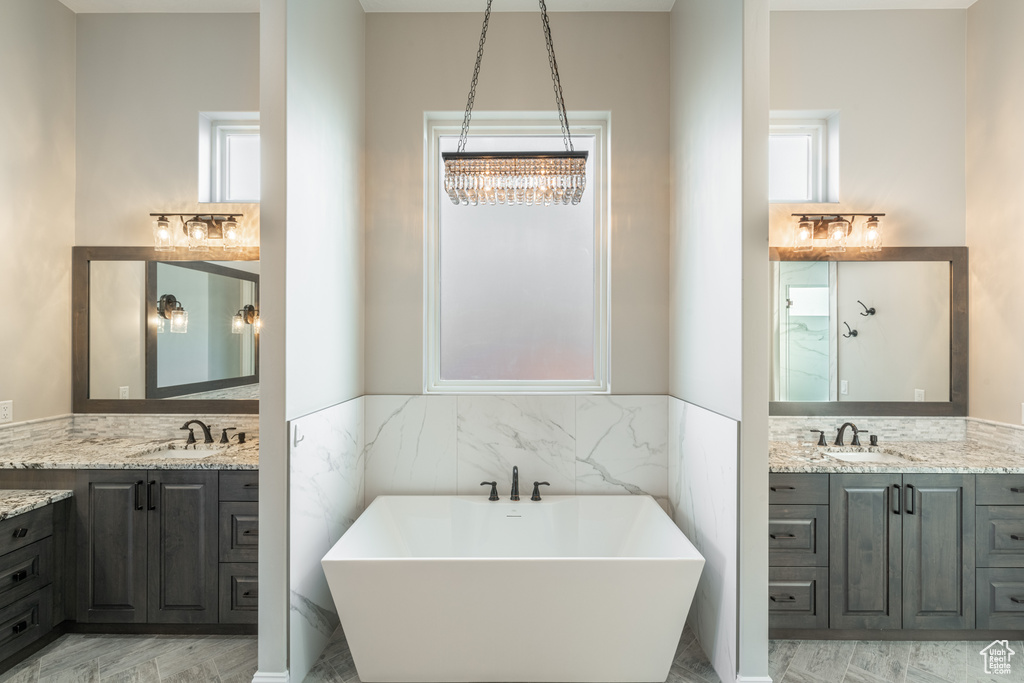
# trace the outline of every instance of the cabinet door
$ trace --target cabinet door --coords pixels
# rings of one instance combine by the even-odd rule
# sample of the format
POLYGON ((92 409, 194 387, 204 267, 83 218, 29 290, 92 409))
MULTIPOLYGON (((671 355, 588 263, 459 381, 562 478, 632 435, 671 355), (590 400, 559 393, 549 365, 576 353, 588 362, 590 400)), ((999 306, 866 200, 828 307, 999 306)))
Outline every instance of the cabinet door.
POLYGON ((144 489, 145 471, 125 470, 81 470, 77 474, 74 498, 77 510, 78 581, 77 620, 84 623, 144 623, 147 619, 147 516, 144 507, 144 489))
POLYGON ((217 623, 218 611, 218 477, 216 471, 200 470, 150 470, 147 484, 149 583, 149 623, 217 623))
POLYGON ((973 475, 949 474, 904 474, 903 527, 904 544, 903 557, 903 629, 973 629, 975 624, 975 495, 973 475))
POLYGON ((830 479, 830 567, 829 575, 830 628, 865 629, 899 629, 901 624, 902 529, 899 503, 902 492, 902 474, 831 474, 830 479))

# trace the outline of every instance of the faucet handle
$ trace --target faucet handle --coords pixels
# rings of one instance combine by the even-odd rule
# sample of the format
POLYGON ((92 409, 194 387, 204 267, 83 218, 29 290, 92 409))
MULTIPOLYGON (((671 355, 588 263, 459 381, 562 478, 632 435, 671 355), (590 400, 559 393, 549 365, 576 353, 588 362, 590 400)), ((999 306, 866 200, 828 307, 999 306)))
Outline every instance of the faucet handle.
POLYGON ((859 435, 862 434, 868 434, 867 430, 855 430, 853 438, 851 445, 856 446, 861 446, 859 435))
POLYGON ((491 486, 491 492, 490 490, 489 500, 494 501, 499 500, 499 496, 496 489, 497 485, 496 481, 492 482, 488 482, 484 481, 486 482, 481 482, 480 486, 491 486))
POLYGON ((534 486, 531 498, 532 501, 540 501, 541 499, 539 490, 539 486, 542 485, 550 486, 549 482, 539 482, 535 481, 533 486, 534 486))
POLYGON ((246 442, 246 432, 239 432, 233 436, 237 436, 239 445, 240 444, 242 444, 246 442))
POLYGON ((817 445, 820 446, 827 446, 827 443, 825 439, 825 433, 823 430, 815 429, 811 429, 810 432, 819 434, 817 445))
POLYGON ((192 428, 187 426, 184 426, 179 429, 188 430, 189 434, 186 441, 186 446, 195 444, 196 442, 194 432, 192 428))
POLYGON ((220 442, 221 444, 225 444, 229 443, 230 439, 228 435, 228 431, 230 430, 232 431, 238 429, 234 427, 228 428, 223 428, 221 437, 220 442))

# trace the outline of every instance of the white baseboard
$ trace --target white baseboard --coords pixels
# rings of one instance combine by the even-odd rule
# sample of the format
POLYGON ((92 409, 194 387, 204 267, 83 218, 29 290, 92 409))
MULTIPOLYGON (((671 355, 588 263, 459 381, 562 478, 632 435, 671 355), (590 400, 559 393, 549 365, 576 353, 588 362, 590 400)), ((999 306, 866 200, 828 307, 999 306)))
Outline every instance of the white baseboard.
POLYGON ((769 676, 749 676, 737 675, 736 679, 736 683, 773 683, 773 679, 769 676))
POLYGON ((252 683, 289 683, 289 671, 277 672, 263 672, 257 671, 252 679, 252 683))

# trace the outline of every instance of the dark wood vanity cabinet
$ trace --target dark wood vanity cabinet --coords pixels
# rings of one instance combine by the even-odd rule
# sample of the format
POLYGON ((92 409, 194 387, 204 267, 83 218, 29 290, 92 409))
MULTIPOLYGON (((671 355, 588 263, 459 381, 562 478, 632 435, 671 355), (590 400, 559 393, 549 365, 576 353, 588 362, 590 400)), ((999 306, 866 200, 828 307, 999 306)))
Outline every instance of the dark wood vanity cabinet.
POLYGON ((770 475, 769 508, 769 619, 771 629, 975 629, 975 476, 958 474, 782 473, 770 475), (771 504, 784 499, 785 505, 771 504))
POLYGON ((132 623, 209 624, 218 622, 218 472, 210 470, 80 470, 74 489, 79 521, 78 548, 79 562, 77 620, 84 623, 132 623))

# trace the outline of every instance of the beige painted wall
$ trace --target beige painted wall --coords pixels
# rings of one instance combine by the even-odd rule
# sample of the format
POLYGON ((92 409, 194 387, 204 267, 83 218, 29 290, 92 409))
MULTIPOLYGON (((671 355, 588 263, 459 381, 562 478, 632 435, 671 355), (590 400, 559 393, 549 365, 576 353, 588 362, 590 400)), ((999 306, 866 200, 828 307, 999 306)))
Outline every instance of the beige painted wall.
POLYGON ((886 212, 886 244, 890 246, 964 246, 966 201, 965 188, 965 10, 959 10, 771 12, 771 110, 840 109, 839 204, 808 205, 776 204, 771 205, 771 244, 783 246, 791 244, 791 213, 798 211, 886 212))
MULTIPOLYGON (((149 213, 158 211, 181 212, 198 211, 198 111, 257 111, 259 107, 259 14, 81 14, 77 16, 77 172, 76 245, 127 246, 152 244, 149 213)), ((243 227, 258 231, 259 205, 206 204, 203 210, 244 211, 243 227)))
MULTIPOLYGON (((668 193, 668 24, 664 13, 553 13, 550 19, 566 104, 570 111, 611 111, 611 282, 610 374, 613 393, 658 394, 667 391, 668 193)), ((480 31, 481 14, 375 14, 366 16, 367 78, 366 310, 366 392, 376 394, 415 394, 423 391, 423 165, 424 111, 463 111, 480 31)), ((555 109, 541 25, 536 14, 496 13, 491 20, 475 104, 477 111, 535 111, 555 109)))
POLYGON ((1024 44, 1017 33, 1024 24, 1024 4, 1016 0, 980 0, 967 11, 967 243, 970 250, 970 416, 1016 424, 1021 422, 1021 404, 1024 400, 1024 357, 1021 352, 1021 341, 1024 337, 1024 268, 1020 267, 1024 252, 1024 234, 1016 227, 1024 210, 1024 154, 1024 131, 1020 124, 1020 113, 1024 107, 1024 44))
POLYGON ((75 155, 75 15, 57 0, 5 0, 0 6, 0 135, 0 290, 0 400, 14 400, 13 419, 17 422, 71 412, 71 336, 70 289, 71 247, 74 243, 75 155))

